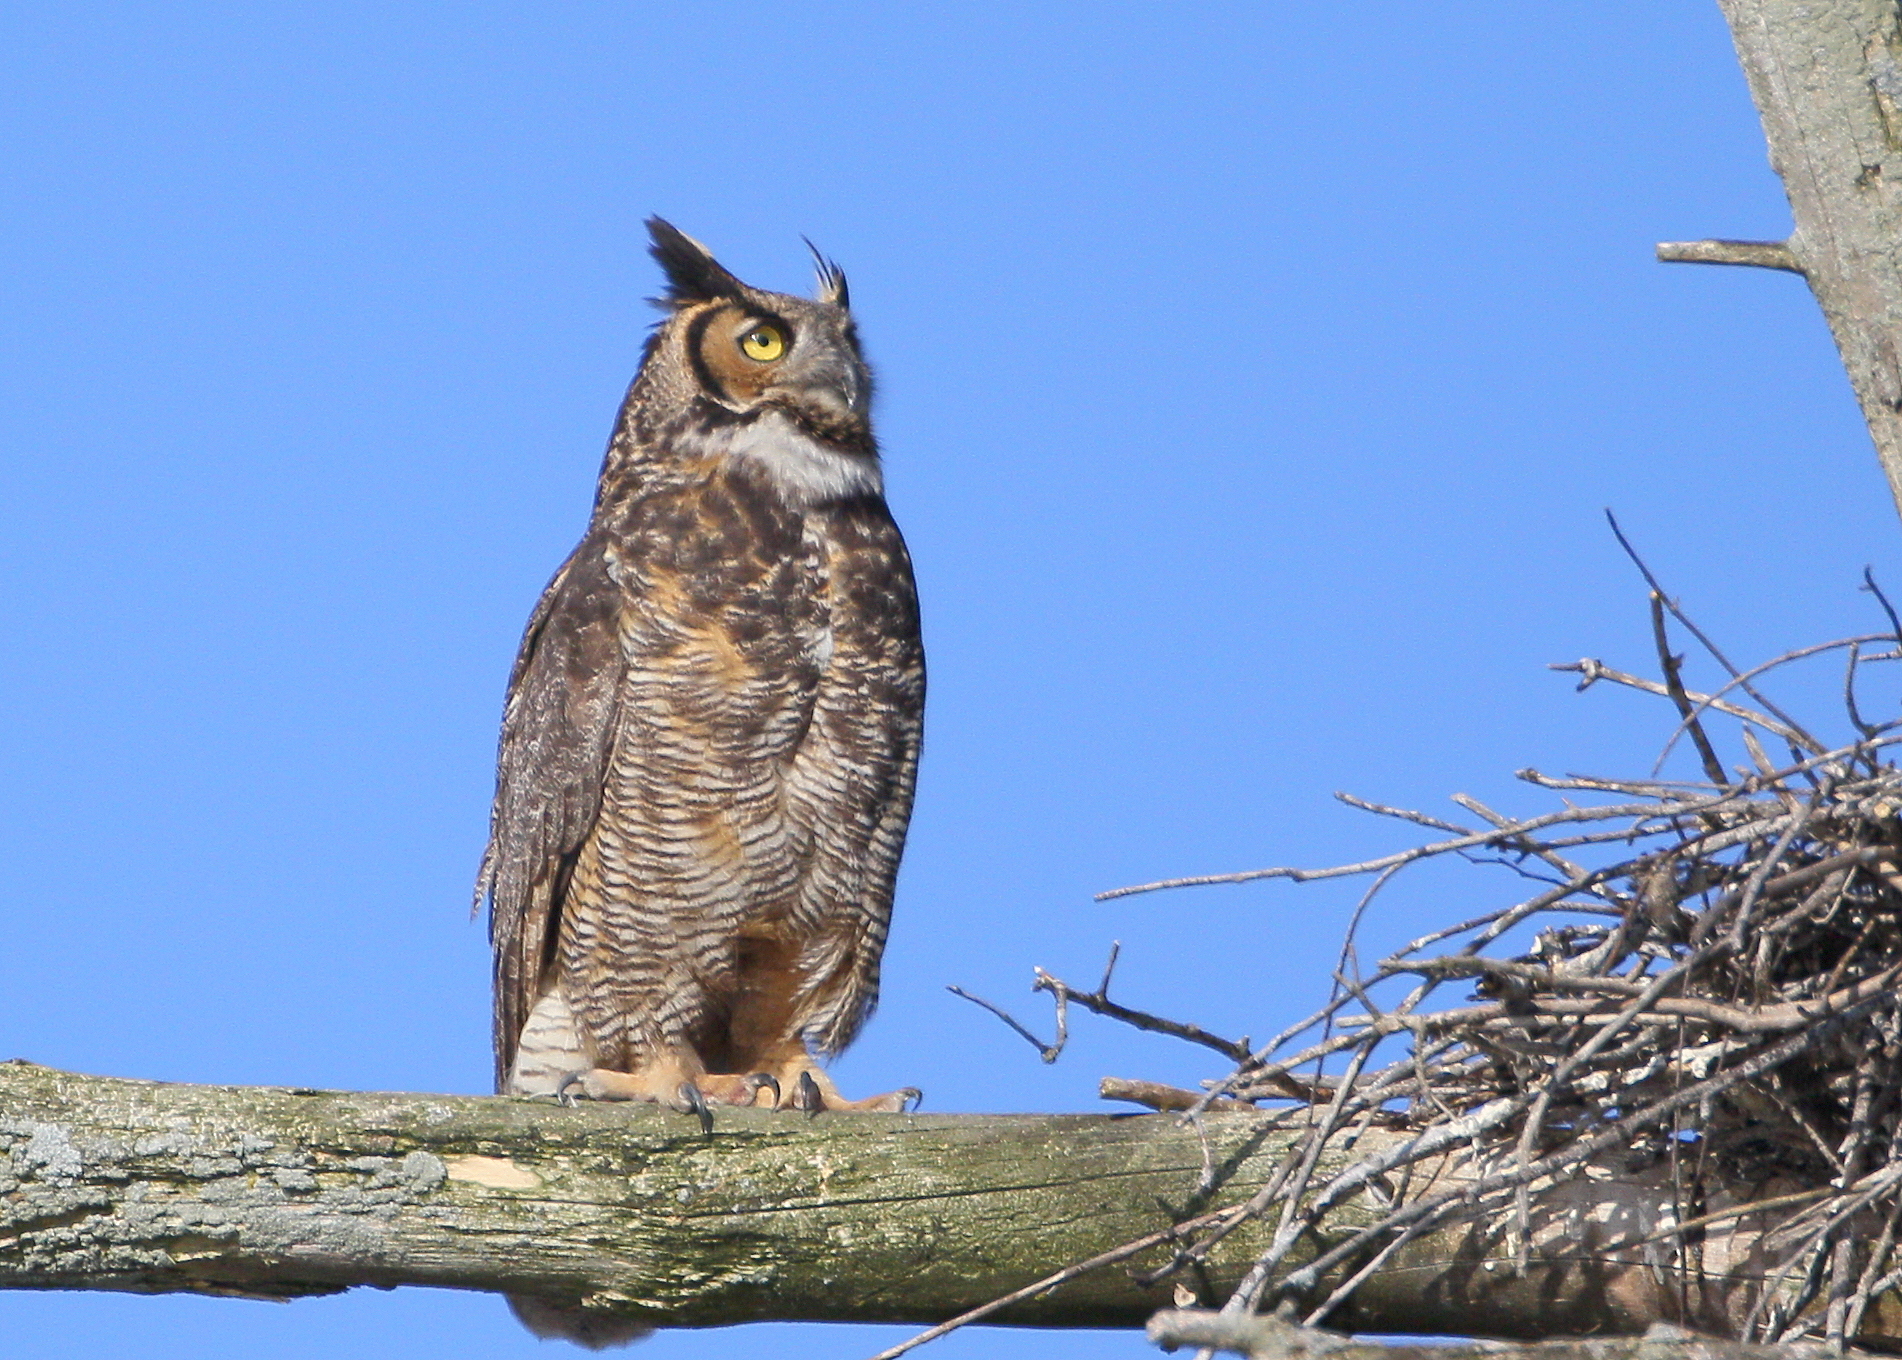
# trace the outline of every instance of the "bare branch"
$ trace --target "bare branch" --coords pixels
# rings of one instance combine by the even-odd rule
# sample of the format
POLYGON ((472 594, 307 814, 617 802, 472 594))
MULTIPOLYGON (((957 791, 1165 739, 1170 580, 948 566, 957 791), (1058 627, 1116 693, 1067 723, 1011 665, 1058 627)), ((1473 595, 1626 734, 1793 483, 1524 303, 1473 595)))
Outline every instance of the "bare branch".
POLYGON ((1054 1063, 1060 1055, 1067 1040, 1067 1035, 1060 1025, 1057 1043, 1045 1044, 1033 1033, 1002 1008, 955 985, 947 985, 946 990, 981 1007, 996 1016, 1039 1051, 1041 1059, 1046 1063, 1054 1063))
POLYGON ((1777 242, 1712 239, 1686 242, 1661 242, 1655 247, 1658 261, 1759 267, 1802 274, 1805 270, 1786 242, 1777 242))
POLYGON ((1607 508, 1605 515, 1617 541, 1645 580, 1657 602, 1662 604, 1759 706, 1774 716, 1787 728, 1797 734, 1797 744, 1813 753, 1820 753, 1824 748, 1823 744, 1804 732, 1800 725, 1747 683, 1744 676, 1712 639, 1702 631, 1664 590, 1657 578, 1627 538, 1612 512, 1607 508))
POLYGON ((1871 568, 1866 565, 1863 572, 1863 585, 1861 589, 1874 596, 1887 617, 1891 628, 1890 637, 1897 643, 1898 648, 1902 648, 1902 619, 1876 581, 1871 568))
MULTIPOLYGON (((1548 663, 1549 670, 1579 674, 1581 678, 1577 687, 1581 692, 1601 680, 1663 697, 1671 697, 1671 690, 1667 685, 1617 670, 1591 658, 1583 658, 1575 663, 1548 663)), ((1790 742, 1797 743, 1797 735, 1765 715, 1710 695, 1684 690, 1698 712, 1708 708, 1757 724, 1790 742)))
POLYGON ((1192 1091, 1155 1082, 1106 1077, 1099 1084, 1099 1094, 1102 1099, 1135 1103, 1159 1112, 1185 1112, 1206 1103, 1206 1108, 1219 1112, 1254 1111, 1254 1106, 1249 1102, 1222 1097, 1207 1099, 1206 1093, 1192 1091))
POLYGON ((1841 1353, 1823 1344, 1753 1345, 1693 1333, 1667 1323, 1657 1323, 1642 1335, 1505 1344, 1493 1341, 1421 1345, 1385 1345, 1267 1317, 1240 1316, 1201 1310, 1167 1310, 1150 1319, 1147 1338, 1167 1352, 1190 1345, 1244 1354, 1255 1360, 1841 1360, 1841 1353))
POLYGON ((1073 1001, 1096 1014, 1100 1014, 1142 1030, 1169 1035, 1212 1049, 1239 1063, 1249 1059, 1251 1051, 1246 1043, 1220 1037, 1193 1025, 1166 1019, 1147 1012, 1128 1008, 1109 1000, 1106 994, 1107 982, 1115 960, 1112 953, 1111 966, 1105 970, 1103 988, 1094 992, 1081 992, 1040 968, 1036 969, 1034 989, 1049 992, 1061 1005, 1073 1001))

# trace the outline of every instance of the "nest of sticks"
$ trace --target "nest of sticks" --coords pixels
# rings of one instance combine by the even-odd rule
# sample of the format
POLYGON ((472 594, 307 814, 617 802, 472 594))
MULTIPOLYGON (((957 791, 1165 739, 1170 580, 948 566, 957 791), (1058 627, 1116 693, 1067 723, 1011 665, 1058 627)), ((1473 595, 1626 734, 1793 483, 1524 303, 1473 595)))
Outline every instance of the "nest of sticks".
POLYGON ((1072 1005, 1216 1049, 1234 1068, 1199 1092, 1110 1080, 1104 1094, 1195 1115, 1214 1106, 1267 1107, 1305 1134, 1270 1190, 1175 1245, 1177 1270, 1245 1215, 1276 1218, 1275 1238, 1230 1301, 1318 1325, 1407 1243, 1453 1217, 1485 1216, 1523 1245, 1532 1193, 1609 1154, 1634 1167, 1665 1162, 1685 1190, 1676 1224, 1649 1243, 1655 1261, 1688 1260, 1705 1225, 1747 1210, 1705 1214, 1696 1186, 1754 1186, 1747 1212, 1777 1214, 1770 1273, 1742 1327, 1744 1341, 1842 1343, 1857 1336, 1869 1302, 1902 1282, 1902 776, 1890 749, 1902 743, 1902 720, 1867 721, 1857 698, 1868 665, 1902 659, 1902 624, 1870 581, 1891 628, 1799 650, 1749 670, 1737 670, 1646 573, 1661 677, 1652 681, 1590 660, 1562 666, 1588 685, 1633 687, 1674 705, 1677 725, 1667 745, 1694 754, 1702 779, 1519 776, 1560 796, 1558 809, 1518 819, 1461 796, 1467 824, 1347 797, 1353 805, 1430 829, 1431 840, 1387 857, 1324 869, 1276 868, 1122 888, 1111 896, 1200 883, 1371 876, 1353 921, 1409 865, 1456 857, 1504 866, 1529 881, 1518 903, 1425 934, 1357 973, 1351 932, 1328 1004, 1264 1045, 1234 1041, 1109 1000, 1109 973, 1089 992, 1039 970, 1037 987, 1057 1000, 1058 1042, 1048 1046, 1004 1016, 1053 1059, 1072 1005), (1388 1196, 1384 1216, 1293 1269, 1301 1231, 1372 1182, 1407 1185, 1410 1169, 1453 1152, 1473 1171, 1458 1190, 1388 1196), (1782 668, 1820 656, 1841 662, 1849 742, 1825 742, 1770 700, 1763 682, 1782 668), (1708 694, 1687 690, 1667 632, 1675 618, 1729 675, 1708 694), (1401 1150, 1322 1173, 1320 1153, 1378 1125, 1418 1134, 1383 1144, 1401 1150))

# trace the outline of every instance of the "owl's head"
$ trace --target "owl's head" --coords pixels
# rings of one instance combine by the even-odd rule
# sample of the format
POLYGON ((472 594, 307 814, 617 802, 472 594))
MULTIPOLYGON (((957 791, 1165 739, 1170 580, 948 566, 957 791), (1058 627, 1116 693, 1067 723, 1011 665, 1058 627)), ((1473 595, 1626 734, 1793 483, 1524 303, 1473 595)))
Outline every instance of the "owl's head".
POLYGON ((652 240, 651 253, 667 274, 668 292, 656 302, 670 312, 656 341, 677 343, 694 374, 699 395, 736 416, 780 413, 811 434, 850 444, 869 439, 870 372, 859 350, 844 272, 813 249, 818 272, 817 297, 809 299, 761 290, 745 284, 717 262, 706 247, 657 216, 646 221, 652 240))

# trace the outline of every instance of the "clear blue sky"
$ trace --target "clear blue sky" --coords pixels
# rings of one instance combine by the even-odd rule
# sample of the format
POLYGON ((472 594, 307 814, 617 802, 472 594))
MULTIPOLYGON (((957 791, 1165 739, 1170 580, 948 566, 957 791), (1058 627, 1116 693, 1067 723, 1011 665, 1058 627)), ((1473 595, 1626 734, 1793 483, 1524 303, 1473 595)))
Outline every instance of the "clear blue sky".
MULTIPOLYGON (((1711 0, 1540 6, 831 5, 109 4, 79 2, 0 13, 0 589, 0 846, 8 874, 0 1056, 155 1079, 478 1093, 488 1083, 486 938, 467 918, 505 674, 531 602, 584 525, 600 451, 652 315, 640 218, 661 212, 762 286, 807 288, 802 232, 844 263, 875 363, 891 499, 918 561, 933 684, 925 766, 878 1017, 839 1071, 849 1090, 920 1084, 936 1110, 1091 1110, 1104 1073, 1193 1083, 1215 1065, 1087 1019, 1057 1067, 943 988, 953 982, 1048 1020, 1026 992, 1033 964, 1083 981, 1122 940, 1121 997, 1231 1033, 1270 1033, 1317 999, 1355 889, 1265 884, 1092 904, 1092 891, 1166 875, 1364 857, 1406 835, 1331 802, 1333 789, 1420 806, 1459 789, 1525 808, 1512 769, 1642 769, 1667 728, 1663 713, 1618 693, 1577 694, 1544 664, 1589 654, 1641 668, 1649 653, 1641 591, 1599 518, 1612 505, 1676 593, 1745 658, 1872 625, 1856 573, 1897 567, 1897 521, 1823 325, 1795 276, 1654 264, 1657 239, 1783 235, 1788 213, 1711 0)), ((0 1294, 0 1350, 32 1360, 537 1354, 492 1297, 413 1290, 294 1303, 0 1294)), ((904 1330, 763 1327, 653 1339, 642 1360, 735 1346, 852 1360, 904 1330)), ((977 1331, 938 1347, 948 1357, 1143 1356, 1135 1335, 977 1331)), ((1512 891, 1475 870, 1395 897, 1367 928, 1376 943, 1512 891)))

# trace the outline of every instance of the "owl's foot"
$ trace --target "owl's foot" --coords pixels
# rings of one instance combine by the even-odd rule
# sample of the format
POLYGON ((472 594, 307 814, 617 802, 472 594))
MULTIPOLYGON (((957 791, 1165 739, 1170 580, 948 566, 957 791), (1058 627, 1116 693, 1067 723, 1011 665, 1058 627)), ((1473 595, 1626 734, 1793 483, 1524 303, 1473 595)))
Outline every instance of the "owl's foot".
POLYGON ((853 1112, 891 1113, 901 1114, 915 1111, 922 1102, 924 1092, 918 1087, 904 1087, 894 1091, 854 1101, 845 1101, 835 1096, 825 1104, 826 1109, 853 1112))
POLYGON ((555 1094, 564 1104, 573 1105, 578 1100, 651 1102, 698 1117, 704 1131, 711 1131, 713 1106, 784 1108, 814 1115, 823 1112, 906 1113, 923 1099, 919 1088, 909 1087, 859 1100, 846 1100, 824 1072, 802 1057, 798 1062, 786 1064, 778 1073, 760 1071, 747 1074, 690 1072, 682 1066, 670 1063, 654 1064, 629 1073, 602 1068, 571 1072, 561 1079, 555 1094))
POLYGON ((759 1099, 761 1092, 770 1092, 770 1097, 766 1102, 767 1108, 775 1108, 781 1100, 781 1085, 772 1073, 756 1072, 747 1075, 731 1074, 707 1074, 696 1079, 697 1085, 708 1101, 734 1106, 751 1107, 760 1103, 759 1099))
POLYGON ((692 1104, 681 1104, 680 1090, 690 1084, 678 1070, 648 1070, 632 1073, 600 1068, 569 1072, 557 1085, 555 1094, 562 1103, 572 1105, 579 1099, 595 1101, 637 1101, 667 1105, 691 1112, 692 1104))
POLYGON ((677 1072, 657 1078, 654 1072, 626 1073, 597 1068, 568 1074, 557 1086, 556 1095, 563 1104, 573 1106, 578 1099, 617 1101, 633 1100, 659 1104, 697 1117, 704 1135, 711 1136, 713 1120, 706 1098, 693 1080, 677 1080, 677 1072))
POLYGON ((771 1091, 770 1107, 778 1103, 781 1089, 775 1077, 768 1073, 740 1075, 714 1074, 682 1079, 678 1069, 656 1067, 630 1073, 598 1068, 570 1073, 560 1081, 555 1095, 570 1107, 579 1099, 614 1101, 639 1101, 659 1104, 697 1117, 705 1134, 712 1134, 712 1104, 753 1106, 761 1091, 771 1091))
POLYGON ((922 1091, 914 1086, 855 1101, 844 1100, 825 1073, 805 1066, 793 1081, 790 1096, 781 1102, 781 1107, 800 1111, 810 1116, 826 1111, 882 1113, 906 1113, 922 1101, 922 1091))

